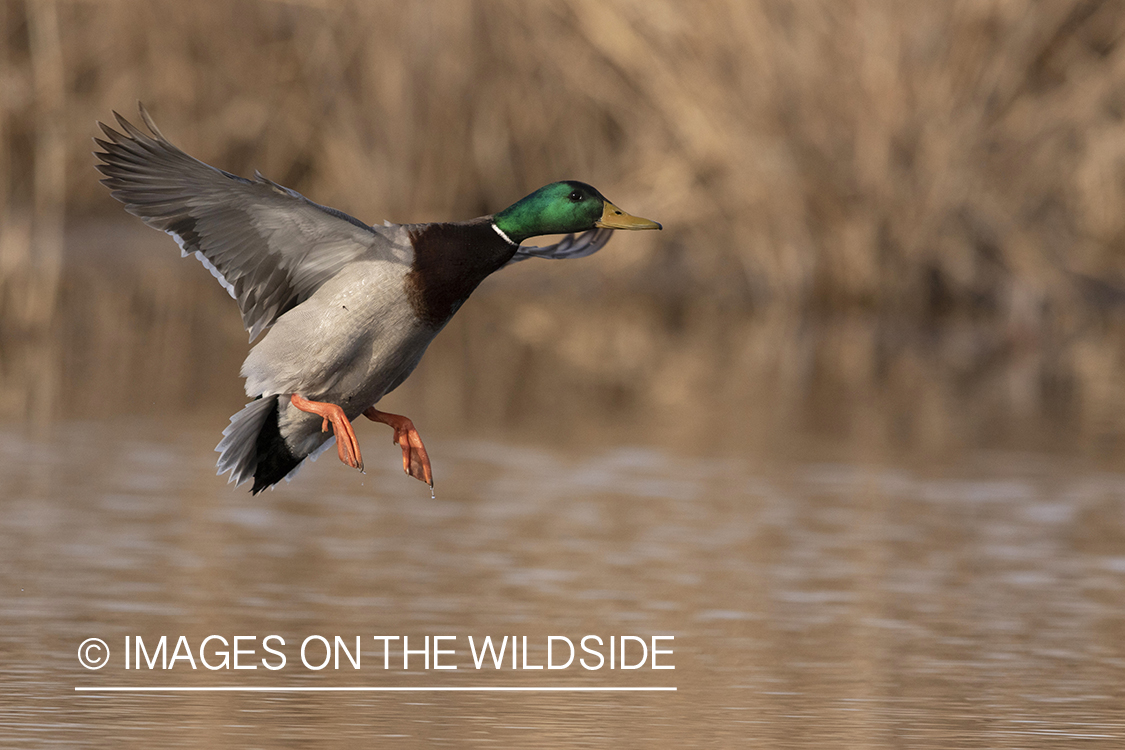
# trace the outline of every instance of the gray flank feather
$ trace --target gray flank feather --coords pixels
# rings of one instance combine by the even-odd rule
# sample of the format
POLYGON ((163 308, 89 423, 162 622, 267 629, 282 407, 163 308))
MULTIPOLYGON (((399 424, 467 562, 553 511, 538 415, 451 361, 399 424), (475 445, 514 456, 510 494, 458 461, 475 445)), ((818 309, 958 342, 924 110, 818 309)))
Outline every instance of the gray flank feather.
MULTIPOLYGON (((323 444, 313 450, 305 459, 315 462, 319 456, 336 444, 336 438, 333 436, 327 439, 323 444)), ((302 461, 287 474, 284 479, 288 484, 297 474, 301 467, 306 463, 302 461)), ((276 487, 276 484, 270 488, 276 487)))

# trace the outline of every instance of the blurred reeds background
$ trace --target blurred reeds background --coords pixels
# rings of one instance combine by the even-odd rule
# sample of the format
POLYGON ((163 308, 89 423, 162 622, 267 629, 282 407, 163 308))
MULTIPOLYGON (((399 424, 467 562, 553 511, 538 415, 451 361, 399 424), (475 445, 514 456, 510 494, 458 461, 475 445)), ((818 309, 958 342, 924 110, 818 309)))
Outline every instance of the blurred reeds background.
MULTIPOLYGON (((939 445, 1039 432, 1113 449, 1125 434, 1125 327, 1125 4, 1084 0, 679 3, 650 0, 526 2, 148 2, 77 0, 0 0, 0 373, 5 411, 38 420, 99 408, 82 394, 152 392, 158 406, 191 404, 199 392, 199 359, 173 345, 151 365, 154 349, 121 342, 181 340, 187 329, 219 337, 235 360, 244 354, 233 307, 210 311, 223 292, 188 291, 186 262, 147 267, 133 247, 176 259, 172 241, 119 228, 138 226, 97 182, 89 140, 114 108, 131 119, 142 99, 169 139, 206 162, 243 175, 254 170, 369 222, 468 218, 500 209, 545 182, 570 177, 592 183, 625 209, 664 222, 664 233, 617 239, 593 260, 571 264, 522 264, 480 291, 488 299, 468 306, 429 357, 438 361, 403 388, 468 418, 501 419, 565 404, 563 395, 590 388, 599 411, 668 414, 668 431, 706 403, 733 430, 753 420, 765 436, 808 422, 875 443, 939 445), (471 380, 453 405, 441 364, 471 380), (460 346, 475 330, 483 344, 460 346)), ((193 267, 190 284, 214 283, 193 267)))

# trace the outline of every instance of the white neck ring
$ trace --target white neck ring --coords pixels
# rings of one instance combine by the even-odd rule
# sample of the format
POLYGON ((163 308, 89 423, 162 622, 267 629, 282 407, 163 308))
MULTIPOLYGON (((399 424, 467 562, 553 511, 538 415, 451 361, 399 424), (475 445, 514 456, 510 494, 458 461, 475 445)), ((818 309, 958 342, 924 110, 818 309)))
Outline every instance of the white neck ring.
POLYGON ((504 241, 510 245, 515 246, 519 245, 513 241, 494 221, 491 225, 494 230, 504 241))

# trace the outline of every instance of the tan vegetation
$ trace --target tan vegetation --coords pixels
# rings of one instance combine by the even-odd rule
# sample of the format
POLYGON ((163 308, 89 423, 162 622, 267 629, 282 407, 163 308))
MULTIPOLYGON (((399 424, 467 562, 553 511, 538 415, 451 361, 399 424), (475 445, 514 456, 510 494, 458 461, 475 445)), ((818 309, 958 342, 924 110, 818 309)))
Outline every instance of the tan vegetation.
POLYGON ((4 0, 0 134, 1 191, 10 208, 48 209, 64 192, 69 215, 119 211, 95 182, 89 155, 93 121, 145 99, 164 129, 191 153, 242 174, 254 169, 369 219, 423 220, 493 211, 549 179, 570 176, 594 182, 619 202, 661 217, 670 231, 649 241, 626 266, 671 263, 699 284, 751 299, 938 309, 961 304, 1034 317, 1041 304, 1069 294, 1071 271, 1116 283, 1122 271, 1125 56, 1118 42, 1125 25, 1125 8, 1116 3, 1014 0, 965 3, 899 2, 677 2, 574 0, 563 2, 98 2, 90 0, 4 0))
MULTIPOLYGON (((924 324, 968 318, 987 329, 987 353, 1036 350, 1046 372, 1060 365, 1079 384, 1088 370, 1110 384, 1122 358, 1119 347, 1090 339, 1090 322, 1111 320, 1125 296, 1125 84, 1125 5, 1093 0, 718 2, 562 0, 555 2, 135 2, 128 0, 0 0, 0 313, 9 325, 50 295, 57 273, 59 214, 73 222, 122 213, 96 180, 89 139, 113 108, 131 117, 140 98, 172 140, 207 162, 244 175, 254 170, 369 221, 419 221, 472 216, 495 210, 554 178, 590 181, 628 210, 664 221, 666 231, 620 241, 591 264, 614 287, 686 299, 695 305, 802 316, 846 310, 924 324)), ((1083 390, 1100 404, 1122 401, 1105 385, 1083 390)))

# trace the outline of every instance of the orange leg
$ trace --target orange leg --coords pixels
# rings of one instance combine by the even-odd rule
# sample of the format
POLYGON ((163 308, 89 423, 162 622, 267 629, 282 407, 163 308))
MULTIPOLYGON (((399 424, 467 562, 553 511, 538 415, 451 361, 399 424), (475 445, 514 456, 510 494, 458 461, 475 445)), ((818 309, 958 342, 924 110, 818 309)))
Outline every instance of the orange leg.
POLYGON ((372 407, 362 413, 369 419, 389 425, 394 429, 394 436, 392 442, 397 444, 402 448, 404 471, 409 475, 428 484, 433 489, 432 471, 426 450, 418 433, 411 420, 403 416, 382 412, 372 407))
POLYGON ((357 440, 351 424, 341 408, 334 404, 307 400, 294 392, 291 397, 291 403, 297 408, 302 411, 315 414, 323 418, 322 431, 328 432, 330 422, 337 441, 338 454, 341 461, 345 464, 363 471, 363 464, 357 440))

